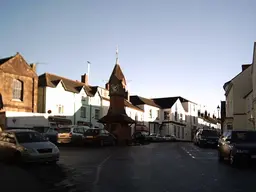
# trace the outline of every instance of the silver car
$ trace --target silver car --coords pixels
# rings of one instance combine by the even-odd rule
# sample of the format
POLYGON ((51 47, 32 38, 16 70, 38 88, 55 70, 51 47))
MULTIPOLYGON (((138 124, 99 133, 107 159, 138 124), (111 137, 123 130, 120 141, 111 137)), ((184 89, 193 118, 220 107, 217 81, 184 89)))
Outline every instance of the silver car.
POLYGON ((14 130, 7 130, 0 133, 0 158, 3 160, 18 162, 41 162, 56 163, 59 159, 60 154, 59 150, 57 146, 46 139, 43 135, 38 132, 32 130, 20 129, 14 130))

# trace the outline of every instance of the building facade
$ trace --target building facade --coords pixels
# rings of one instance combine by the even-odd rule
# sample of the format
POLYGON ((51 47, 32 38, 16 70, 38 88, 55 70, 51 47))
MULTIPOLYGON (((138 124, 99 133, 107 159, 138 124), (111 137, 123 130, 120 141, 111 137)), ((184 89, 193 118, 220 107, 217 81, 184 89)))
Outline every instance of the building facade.
POLYGON ((37 107, 38 85, 38 77, 36 73, 36 68, 35 64, 29 65, 21 55, 18 52, 16 55, 9 57, 0 59, 0 109, 1 116, 0 121, 0 128, 5 128, 5 112, 9 111, 18 112, 37 112, 37 107))

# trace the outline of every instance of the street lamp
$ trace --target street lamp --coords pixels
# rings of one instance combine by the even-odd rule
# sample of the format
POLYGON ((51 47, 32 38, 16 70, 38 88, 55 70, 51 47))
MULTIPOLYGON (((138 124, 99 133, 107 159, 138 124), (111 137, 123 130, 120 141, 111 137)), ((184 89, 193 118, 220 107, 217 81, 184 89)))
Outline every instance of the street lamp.
POLYGON ((217 108, 218 114, 218 118, 220 118, 219 112, 220 114, 220 108, 218 104, 217 108))

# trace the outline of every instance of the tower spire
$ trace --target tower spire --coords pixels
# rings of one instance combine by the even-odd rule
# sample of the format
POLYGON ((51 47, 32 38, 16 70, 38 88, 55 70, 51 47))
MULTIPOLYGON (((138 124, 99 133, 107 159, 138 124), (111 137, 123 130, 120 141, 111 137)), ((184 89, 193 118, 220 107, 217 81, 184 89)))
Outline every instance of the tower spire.
POLYGON ((118 51, 118 46, 117 44, 116 51, 116 64, 119 64, 118 51))

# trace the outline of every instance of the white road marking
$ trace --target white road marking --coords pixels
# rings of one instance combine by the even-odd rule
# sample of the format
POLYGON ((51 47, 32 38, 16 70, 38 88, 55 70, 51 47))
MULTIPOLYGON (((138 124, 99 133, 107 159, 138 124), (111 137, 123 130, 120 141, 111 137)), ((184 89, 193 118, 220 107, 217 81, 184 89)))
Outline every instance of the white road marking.
POLYGON ((97 167, 95 180, 94 180, 93 184, 96 185, 99 181, 101 170, 102 166, 110 159, 112 155, 110 155, 102 161, 97 167))
POLYGON ((183 147, 182 148, 191 158, 195 159, 195 155, 194 157, 188 150, 183 147))

